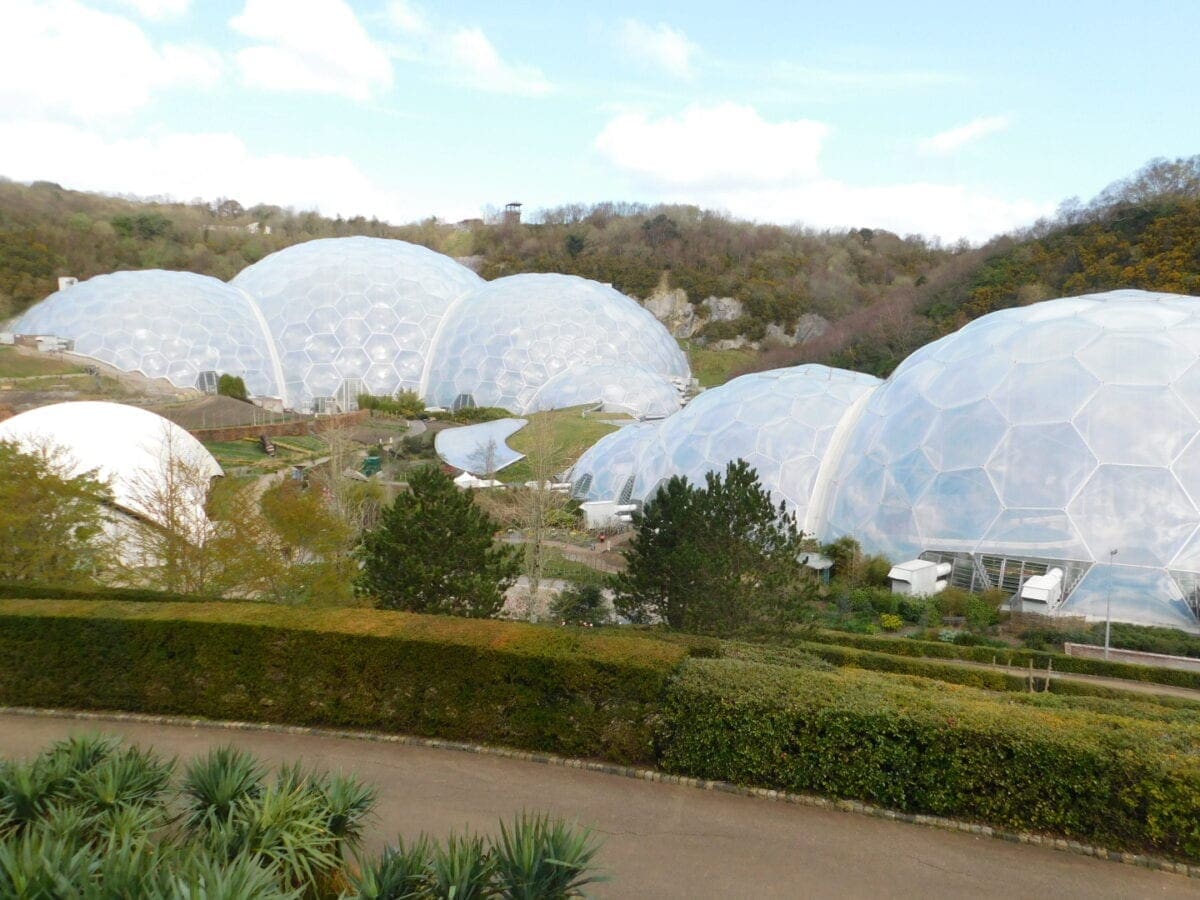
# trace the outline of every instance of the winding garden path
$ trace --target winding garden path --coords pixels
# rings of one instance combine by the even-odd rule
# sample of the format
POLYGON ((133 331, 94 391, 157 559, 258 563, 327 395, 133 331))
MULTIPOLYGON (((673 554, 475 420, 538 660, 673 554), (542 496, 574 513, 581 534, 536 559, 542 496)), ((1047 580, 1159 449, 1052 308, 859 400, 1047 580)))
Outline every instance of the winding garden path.
POLYGON ((113 721, 96 722, 0 714, 0 757, 26 756, 73 731, 102 730, 167 754, 189 757, 216 745, 234 743, 273 763, 302 760, 306 765, 350 771, 381 788, 378 817, 371 834, 374 845, 427 830, 438 836, 462 826, 491 831, 498 821, 524 809, 545 810, 591 825, 606 838, 599 862, 613 878, 594 892, 596 896, 651 898, 941 897, 1014 898, 1198 897, 1200 880, 993 839, 846 813, 486 755, 334 737, 113 721))

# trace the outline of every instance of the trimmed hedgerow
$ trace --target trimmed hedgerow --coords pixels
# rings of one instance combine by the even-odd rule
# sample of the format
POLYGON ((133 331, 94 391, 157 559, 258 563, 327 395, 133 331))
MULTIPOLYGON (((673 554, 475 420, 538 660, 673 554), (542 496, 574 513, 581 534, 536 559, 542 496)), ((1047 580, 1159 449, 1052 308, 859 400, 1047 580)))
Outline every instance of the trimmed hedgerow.
POLYGON ((998 648, 983 646, 971 646, 895 637, 880 637, 830 631, 818 631, 806 636, 809 641, 859 648, 897 656, 954 659, 1023 667, 1032 662, 1035 668, 1045 669, 1051 661, 1055 671, 1161 684, 1196 689, 1200 689, 1200 672, 1178 670, 1070 656, 1065 654, 1016 648, 998 648))
POLYGON ((658 711, 666 680, 687 652, 686 648, 635 635, 617 636, 491 620, 473 620, 360 609, 299 609, 248 603, 126 603, 108 601, 0 600, 0 704, 121 710, 400 732, 628 762, 652 760, 651 719, 658 711))
POLYGON ((725 659, 690 659, 671 682, 658 732, 659 761, 667 771, 699 777, 860 800, 904 811, 981 820, 1004 828, 1049 832, 1115 847, 1143 849, 1195 859, 1200 857, 1200 764, 1200 728, 1066 710, 1039 709, 997 702, 972 689, 943 685, 934 690, 863 672, 789 668, 725 659))
POLYGON ((94 585, 88 586, 55 586, 15 582, 0 582, 0 598, 35 599, 121 600, 139 602, 209 602, 223 599, 216 596, 184 595, 148 588, 112 587, 94 585))

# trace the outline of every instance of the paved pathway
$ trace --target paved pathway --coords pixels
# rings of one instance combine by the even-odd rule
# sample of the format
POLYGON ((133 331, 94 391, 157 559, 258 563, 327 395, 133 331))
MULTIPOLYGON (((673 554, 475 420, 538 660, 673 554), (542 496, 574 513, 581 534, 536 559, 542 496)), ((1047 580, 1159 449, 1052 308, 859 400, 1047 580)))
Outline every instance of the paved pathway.
MULTIPOLYGON (((1183 877, 1029 846, 844 813, 463 752, 322 737, 113 722, 102 729, 186 758, 217 744, 235 743, 273 762, 299 759, 309 765, 351 771, 381 787, 378 820, 371 836, 375 846, 399 834, 411 836, 424 829, 441 836, 454 827, 493 830, 498 819, 523 810, 546 810, 593 825, 606 838, 600 861, 613 878, 594 892, 599 897, 674 898, 935 898, 1136 898, 1200 896, 1200 882, 1183 877)), ((0 757, 26 755, 71 732, 96 729, 96 723, 0 714, 0 757)))

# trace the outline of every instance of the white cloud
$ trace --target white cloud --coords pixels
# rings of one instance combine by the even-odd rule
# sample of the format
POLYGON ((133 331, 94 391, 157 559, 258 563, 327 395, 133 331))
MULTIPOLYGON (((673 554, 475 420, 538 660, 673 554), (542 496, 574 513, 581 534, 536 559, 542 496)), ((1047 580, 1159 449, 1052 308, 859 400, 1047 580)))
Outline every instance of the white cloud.
POLYGON ((596 139, 596 148, 616 166, 653 184, 689 187, 737 187, 759 185, 816 177, 820 147, 829 130, 827 125, 804 119, 774 123, 764 121, 754 108, 729 103, 710 106, 691 105, 678 116, 653 119, 636 112, 621 114, 610 120, 596 139))
POLYGON ((460 82, 477 89, 491 92, 532 96, 543 95, 552 91, 552 85, 537 67, 506 62, 480 28, 458 28, 448 36, 444 45, 446 60, 460 82))
POLYGON ((879 227, 903 234, 919 233, 951 240, 964 237, 977 243, 1053 212, 1053 206, 1022 199, 1008 199, 962 185, 923 182, 861 187, 832 179, 821 172, 819 156, 829 127, 810 120, 767 122, 752 107, 724 104, 712 107, 691 106, 678 116, 653 119, 639 113, 620 113, 610 120, 596 139, 597 150, 618 169, 628 174, 645 199, 694 204, 725 210, 739 217, 785 224, 799 223, 822 228, 879 227))
POLYGON ((692 76, 692 58, 699 48, 681 31, 665 23, 650 25, 634 19, 625 19, 622 24, 618 40, 626 54, 647 63, 675 77, 686 78, 692 76))
MULTIPOLYGON (((1052 213, 1055 205, 1022 199, 1012 200, 962 185, 918 182, 878 186, 853 185, 830 179, 822 179, 773 189, 721 190, 711 192, 698 202, 727 210, 736 215, 756 220, 823 228, 875 227, 903 234, 915 233, 950 241, 964 238, 976 244, 1052 213)), ((682 202, 682 196, 669 198, 682 202)))
POLYGON ((152 196, 168 195, 179 199, 233 197, 247 205, 261 202, 318 210, 327 215, 375 215, 391 221, 403 221, 426 211, 408 204, 395 192, 373 182, 348 158, 341 155, 294 156, 279 154, 254 154, 239 137, 226 133, 182 133, 114 140, 84 128, 65 124, 27 121, 0 123, 0 172, 18 181, 52 180, 75 189, 152 196))
POLYGON ((161 20, 180 16, 188 10, 191 0, 116 0, 120 5, 134 10, 145 18, 153 20, 161 20))
POLYGON ((260 43, 240 51, 237 60, 244 80, 252 86, 274 91, 300 91, 343 95, 358 100, 368 99, 376 90, 389 88, 392 83, 392 68, 386 52, 372 40, 348 4, 340 0, 307 0, 302 4, 289 0, 247 0, 244 10, 230 21, 231 26, 241 34, 260 43))
POLYGON ((137 24, 123 17, 93 9, 72 0, 52 0, 42 3, 25 0, 12 0, 5 7, 3 17, 5 33, 4 48, 0 56, 0 107, 9 115, 59 113, 82 119, 101 119, 130 112, 146 105, 155 94, 171 88, 185 87, 202 88, 211 86, 220 78, 221 62, 214 50, 197 45, 155 44, 137 24))
POLYGON ((421 9, 405 0, 391 0, 386 9, 388 19, 393 26, 405 34, 418 35, 427 33, 430 28, 427 18, 421 9))
POLYGON ((920 142, 919 149, 927 155, 951 155, 967 145, 989 135, 1002 132, 1011 126, 1011 117, 1003 115, 977 117, 968 123, 941 132, 920 142))

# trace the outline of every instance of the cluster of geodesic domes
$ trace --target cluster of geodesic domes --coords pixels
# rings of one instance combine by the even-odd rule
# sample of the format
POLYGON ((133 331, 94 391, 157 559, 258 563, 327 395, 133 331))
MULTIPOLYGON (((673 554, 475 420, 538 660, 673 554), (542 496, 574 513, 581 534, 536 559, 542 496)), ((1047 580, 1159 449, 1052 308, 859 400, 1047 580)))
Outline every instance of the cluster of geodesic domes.
POLYGON ((1012 573, 1060 568, 1066 575, 1060 614, 1103 618, 1109 603, 1115 620, 1200 629, 1200 298, 1137 291, 1119 291, 1037 303, 987 315, 910 355, 886 381, 814 365, 744 376, 703 394, 682 411, 659 424, 621 430, 593 446, 571 472, 578 496, 589 499, 646 500, 672 474, 696 481, 739 457, 756 465, 764 484, 793 509, 806 531, 826 540, 851 534, 869 551, 900 561, 924 554, 975 570, 979 583, 1011 586, 1012 573))
POLYGON ((389 396, 403 390, 417 391, 430 405, 499 405, 517 414, 572 403, 596 403, 637 416, 663 416, 679 408, 679 386, 690 377, 685 355, 664 327, 639 304, 609 286, 572 276, 549 274, 514 275, 488 283, 450 257, 403 241, 355 237, 313 240, 273 253, 242 271, 229 283, 191 273, 150 270, 102 275, 60 290, 29 310, 14 326, 18 334, 52 335, 74 341, 74 351, 127 371, 168 379, 178 387, 197 387, 203 372, 242 376, 254 396, 279 398, 286 407, 307 411, 329 399, 346 408, 361 393, 389 396))

